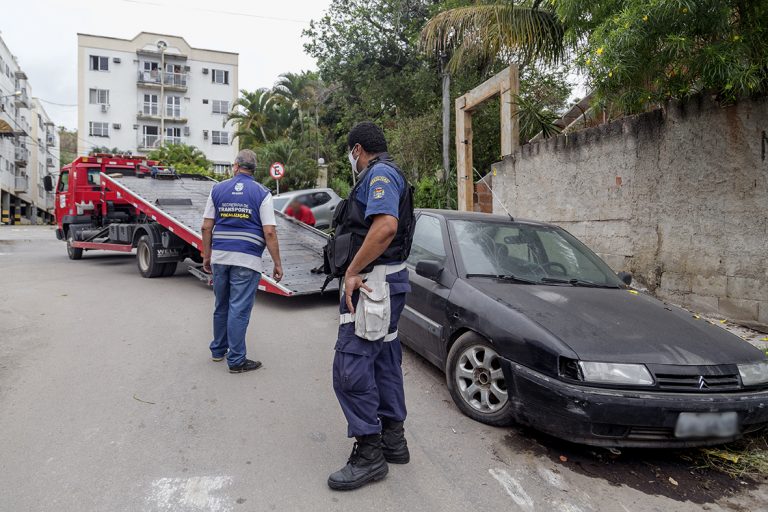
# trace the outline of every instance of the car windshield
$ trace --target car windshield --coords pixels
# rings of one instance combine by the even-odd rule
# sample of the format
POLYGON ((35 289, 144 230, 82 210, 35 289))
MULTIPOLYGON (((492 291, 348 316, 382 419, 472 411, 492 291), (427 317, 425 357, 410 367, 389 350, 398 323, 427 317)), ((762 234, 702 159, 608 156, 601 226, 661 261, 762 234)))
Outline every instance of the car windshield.
POLYGON ((273 206, 275 210, 281 211, 283 208, 291 198, 286 196, 282 197, 274 197, 273 200, 273 206))
POLYGON ((619 287, 623 284, 614 272, 597 255, 571 235, 562 229, 555 227, 493 221, 451 220, 449 224, 465 274, 471 277, 497 277, 520 283, 531 282, 543 284, 558 285, 619 287))

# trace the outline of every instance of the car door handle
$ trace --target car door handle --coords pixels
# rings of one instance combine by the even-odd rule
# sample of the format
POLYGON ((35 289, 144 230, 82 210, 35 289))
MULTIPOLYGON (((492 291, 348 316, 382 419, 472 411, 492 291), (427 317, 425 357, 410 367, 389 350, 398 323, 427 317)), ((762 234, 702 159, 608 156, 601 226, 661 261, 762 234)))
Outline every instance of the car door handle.
POLYGON ((457 312, 455 312, 451 314, 451 318, 457 320, 461 318, 460 314, 457 312))
POLYGON ((328 209, 331 211, 335 210, 336 206, 333 206, 328 209))

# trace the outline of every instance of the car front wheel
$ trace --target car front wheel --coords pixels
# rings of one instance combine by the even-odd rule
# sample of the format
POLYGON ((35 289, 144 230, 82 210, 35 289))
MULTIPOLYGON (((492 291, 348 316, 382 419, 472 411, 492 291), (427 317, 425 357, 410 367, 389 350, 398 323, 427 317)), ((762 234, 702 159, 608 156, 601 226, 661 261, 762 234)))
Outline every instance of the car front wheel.
POLYGON ((469 332, 459 337, 452 347, 448 355, 446 374, 447 385, 453 400, 462 412, 476 421, 495 426, 505 426, 513 422, 514 415, 501 365, 501 358, 491 344, 477 333, 469 332))

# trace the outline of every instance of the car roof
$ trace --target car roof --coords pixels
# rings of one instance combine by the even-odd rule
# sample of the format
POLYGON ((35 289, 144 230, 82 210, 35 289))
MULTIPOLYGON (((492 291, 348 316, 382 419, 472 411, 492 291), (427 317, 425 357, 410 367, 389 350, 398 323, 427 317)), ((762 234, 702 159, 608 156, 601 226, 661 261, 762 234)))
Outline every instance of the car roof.
MULTIPOLYGON (((438 215, 443 217, 448 220, 486 221, 503 222, 510 222, 510 216, 506 215, 500 215, 477 212, 475 212, 441 209, 422 209, 420 208, 415 211, 438 215)), ((515 223, 547 227, 558 227, 553 224, 544 222, 526 219, 515 218, 511 221, 515 223)))
POLYGON ((329 188, 314 188, 312 189, 293 190, 291 191, 283 192, 278 195, 273 197, 291 197, 307 193, 322 192, 328 192, 333 190, 329 188))

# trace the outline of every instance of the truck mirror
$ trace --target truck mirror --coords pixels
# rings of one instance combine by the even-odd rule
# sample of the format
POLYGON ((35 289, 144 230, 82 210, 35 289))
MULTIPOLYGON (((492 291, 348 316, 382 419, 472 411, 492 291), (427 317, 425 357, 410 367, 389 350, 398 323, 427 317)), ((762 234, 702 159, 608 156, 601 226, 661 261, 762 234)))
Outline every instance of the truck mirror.
POLYGON ((617 273, 618 277, 628 286, 631 285, 633 278, 632 274, 628 272, 622 271, 617 273))
POLYGON ((51 192, 54 190, 53 179, 51 175, 46 175, 43 180, 44 188, 46 192, 51 192))

